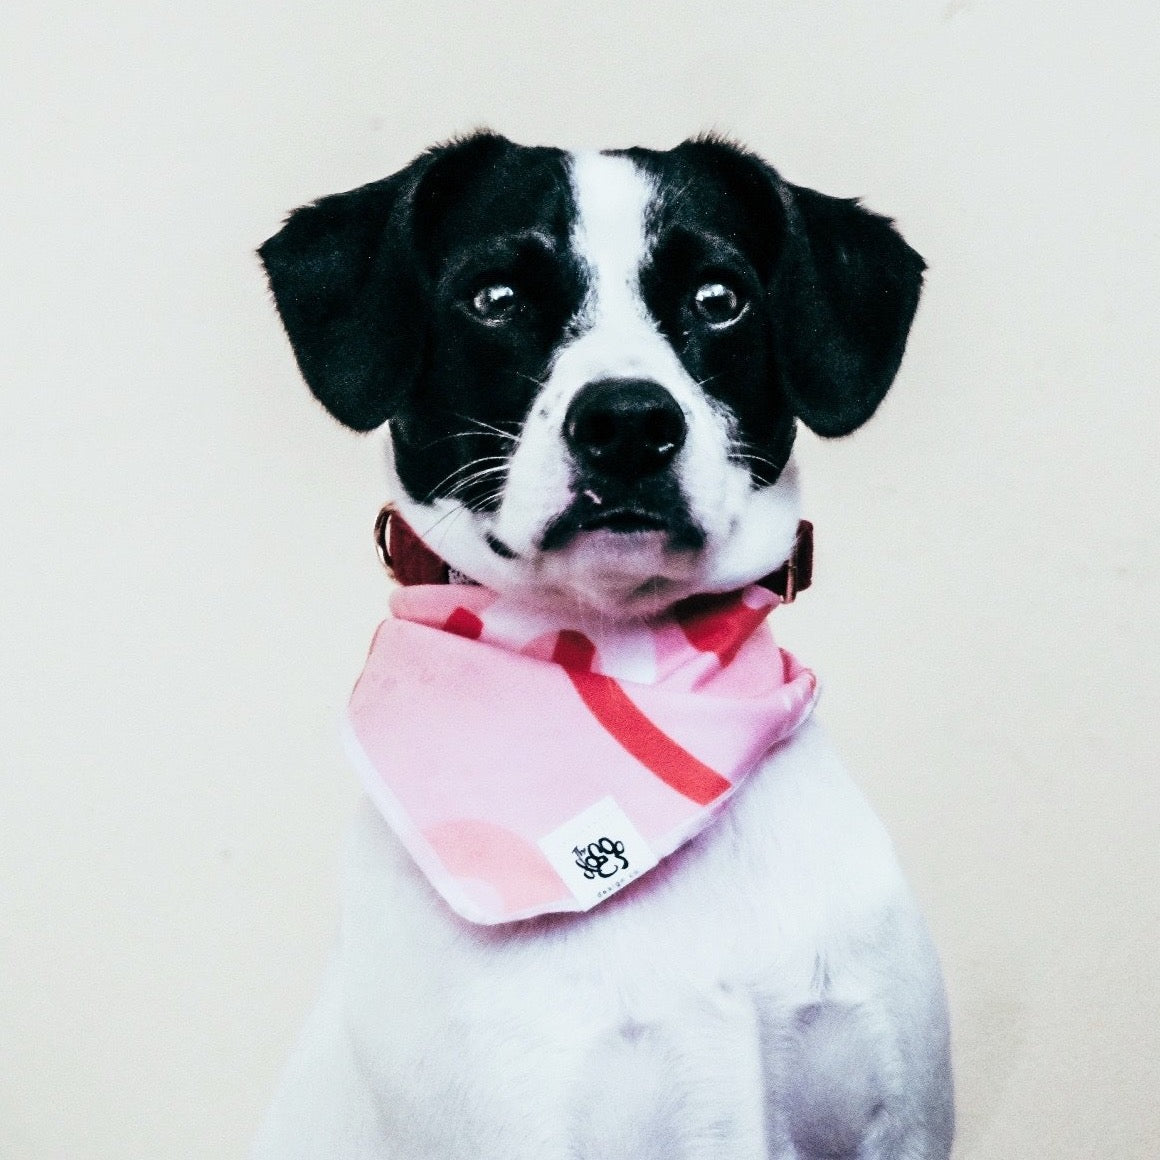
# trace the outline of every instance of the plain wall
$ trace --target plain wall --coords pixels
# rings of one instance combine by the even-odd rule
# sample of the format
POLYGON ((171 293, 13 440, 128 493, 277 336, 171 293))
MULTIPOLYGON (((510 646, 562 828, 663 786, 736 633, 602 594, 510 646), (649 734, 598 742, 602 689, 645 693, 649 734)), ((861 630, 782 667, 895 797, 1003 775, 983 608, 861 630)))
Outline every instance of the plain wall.
POLYGON ((953 1008, 962 1160, 1153 1160, 1160 1146, 1160 792, 1157 774, 1160 302, 1158 9, 1148 2, 681 2, 236 4, 213 0, 198 5, 37 3, 6 16, 0 108, 0 673, 0 1155, 6 1160, 131 1160, 242 1155, 318 980, 335 923, 338 849, 357 791, 337 745, 336 718, 387 598, 369 536, 381 495, 377 442, 338 429, 301 385, 251 252, 296 204, 385 175, 431 142, 485 122, 527 144, 666 147, 705 127, 737 134, 792 179, 888 212, 930 264, 929 284, 897 385, 873 422, 846 442, 799 438, 807 508, 819 532, 817 587, 777 617, 781 637, 824 678, 821 716, 891 830, 941 948, 953 1008))

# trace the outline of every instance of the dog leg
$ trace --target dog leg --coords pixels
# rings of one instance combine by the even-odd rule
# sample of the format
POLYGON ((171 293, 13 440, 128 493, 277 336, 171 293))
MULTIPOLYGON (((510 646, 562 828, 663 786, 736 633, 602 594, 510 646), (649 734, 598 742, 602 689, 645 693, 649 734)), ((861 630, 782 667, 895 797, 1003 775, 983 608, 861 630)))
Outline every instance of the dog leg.
POLYGON ((381 1116, 348 1035, 338 966, 332 963, 317 1004, 306 1023, 282 1077, 272 1105, 253 1145, 251 1160, 395 1160, 385 1149, 381 1116))
POLYGON ((576 1112, 571 1129, 577 1153, 587 1160, 714 1160, 767 1160, 763 1070, 757 1013, 750 995, 723 984, 674 1006, 624 1017, 591 1039, 576 1090, 576 1112))

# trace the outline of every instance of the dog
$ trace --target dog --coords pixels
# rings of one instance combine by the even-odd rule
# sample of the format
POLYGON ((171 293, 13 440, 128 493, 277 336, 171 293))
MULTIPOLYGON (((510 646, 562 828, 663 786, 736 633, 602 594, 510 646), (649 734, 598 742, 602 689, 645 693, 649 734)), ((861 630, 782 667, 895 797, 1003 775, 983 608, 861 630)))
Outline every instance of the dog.
MULTIPOLYGON (((399 518, 458 576, 544 616, 565 608, 601 627, 645 625, 687 602, 737 592, 775 571, 790 557, 801 514, 792 446, 799 421, 824 438, 848 435, 872 415, 896 376, 926 269, 889 220, 859 205, 791 184, 757 156, 717 135, 690 139, 673 149, 584 152, 521 146, 487 130, 430 149, 392 177, 299 208, 259 252, 305 383, 347 428, 384 431, 389 492, 399 518)), ((944 1160, 954 1130, 948 1020, 938 958, 883 828, 810 718, 769 751, 706 825, 647 874, 591 909, 486 925, 456 915, 370 800, 356 818, 346 859, 341 937, 322 990, 253 1149, 254 1160, 741 1160, 944 1160)), ((520 737, 535 707, 518 707, 504 726, 520 737)), ((529 754, 551 785, 553 754, 529 754)))

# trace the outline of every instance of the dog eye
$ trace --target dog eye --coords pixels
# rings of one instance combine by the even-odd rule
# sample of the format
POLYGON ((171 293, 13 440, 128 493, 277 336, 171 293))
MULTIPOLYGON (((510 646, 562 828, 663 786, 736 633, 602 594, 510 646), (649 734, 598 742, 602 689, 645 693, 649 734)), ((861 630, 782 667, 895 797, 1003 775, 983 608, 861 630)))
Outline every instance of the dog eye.
POLYGON ((510 285, 499 283, 484 286, 476 292, 471 300, 471 308, 474 314, 485 322, 493 323, 505 320, 514 312, 517 304, 516 292, 510 285))
POLYGON ((726 326, 737 320, 745 311, 748 304, 727 284, 720 282, 707 282, 698 288, 693 296, 693 309, 709 326, 718 328, 726 326))

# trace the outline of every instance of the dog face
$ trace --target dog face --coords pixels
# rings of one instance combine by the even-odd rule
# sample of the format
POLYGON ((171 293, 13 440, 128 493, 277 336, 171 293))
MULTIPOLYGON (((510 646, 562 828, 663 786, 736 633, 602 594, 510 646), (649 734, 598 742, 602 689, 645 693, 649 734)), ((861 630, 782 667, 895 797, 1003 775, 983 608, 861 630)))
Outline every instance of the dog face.
POLYGON ((454 568, 491 587, 548 600, 568 599, 614 617, 647 616, 692 593, 730 590, 773 571, 790 552, 799 515, 791 453, 797 420, 826 437, 847 434, 870 417, 894 378, 921 290, 923 263, 885 220, 850 202, 791 185, 755 156, 715 138, 691 140, 666 153, 640 149, 584 154, 518 146, 494 134, 482 133, 430 151, 390 178, 297 210, 259 252, 307 385, 339 421, 361 431, 385 425, 393 497, 408 523, 454 568))

